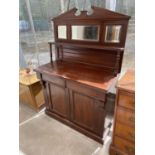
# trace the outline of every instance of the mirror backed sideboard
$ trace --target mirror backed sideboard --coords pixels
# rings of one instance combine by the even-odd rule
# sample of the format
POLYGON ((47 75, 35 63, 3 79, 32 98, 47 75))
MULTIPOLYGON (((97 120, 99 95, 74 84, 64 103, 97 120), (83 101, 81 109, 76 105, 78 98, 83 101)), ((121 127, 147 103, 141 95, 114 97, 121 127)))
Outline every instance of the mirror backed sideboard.
POLYGON ((37 74, 41 81, 45 99, 46 107, 46 114, 64 123, 101 143, 103 143, 104 124, 106 112, 105 106, 107 103, 107 95, 110 89, 116 82, 116 77, 121 71, 122 62, 128 24, 130 17, 125 15, 101 8, 97 7, 92 7, 93 11, 93 14, 88 16, 86 11, 82 11, 80 16, 75 16, 76 9, 74 8, 52 19, 54 27, 55 42, 49 42, 50 48, 50 55, 51 61, 47 64, 41 66, 36 69, 37 74), (53 61, 53 53, 52 49, 53 45, 55 48, 56 60, 53 61))

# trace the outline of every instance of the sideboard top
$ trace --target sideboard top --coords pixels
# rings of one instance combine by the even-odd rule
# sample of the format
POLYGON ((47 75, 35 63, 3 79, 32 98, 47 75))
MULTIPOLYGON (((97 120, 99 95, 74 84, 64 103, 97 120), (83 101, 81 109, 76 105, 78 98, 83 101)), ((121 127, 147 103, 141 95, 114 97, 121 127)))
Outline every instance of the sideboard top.
POLYGON ((56 76, 58 77, 67 79, 84 84, 88 86, 94 87, 101 90, 106 91, 108 91, 113 83, 116 79, 116 77, 109 72, 101 68, 95 67, 90 67, 89 65, 85 65, 78 63, 71 63, 63 61, 57 60, 39 67, 36 70, 37 72, 50 75, 56 76))

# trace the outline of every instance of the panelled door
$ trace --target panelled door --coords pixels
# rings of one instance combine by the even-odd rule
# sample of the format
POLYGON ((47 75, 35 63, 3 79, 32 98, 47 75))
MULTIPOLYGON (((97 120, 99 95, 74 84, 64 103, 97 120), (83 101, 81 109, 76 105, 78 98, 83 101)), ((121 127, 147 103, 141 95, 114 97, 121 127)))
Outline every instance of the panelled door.
POLYGON ((50 83, 51 82, 46 82, 46 90, 48 98, 49 104, 49 109, 53 112, 63 117, 68 118, 69 116, 69 108, 68 93, 68 89, 65 88, 65 87, 57 85, 58 84, 50 83))
POLYGON ((80 126, 95 133, 100 136, 102 136, 104 128, 104 121, 105 113, 104 106, 104 102, 86 94, 83 91, 82 93, 77 90, 76 92, 75 88, 76 90, 76 87, 73 87, 74 90, 70 89, 69 90, 70 101, 71 109, 71 121, 80 126))

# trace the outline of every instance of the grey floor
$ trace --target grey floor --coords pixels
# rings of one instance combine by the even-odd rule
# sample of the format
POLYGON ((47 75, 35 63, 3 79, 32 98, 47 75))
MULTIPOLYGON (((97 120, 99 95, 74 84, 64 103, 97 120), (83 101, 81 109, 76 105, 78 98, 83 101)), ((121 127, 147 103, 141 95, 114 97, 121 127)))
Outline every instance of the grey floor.
POLYGON ((80 133, 65 125, 51 118, 44 114, 44 108, 41 112, 37 113, 30 108, 26 105, 22 103, 20 103, 19 116, 20 117, 19 128, 20 140, 19 138, 20 148, 20 155, 102 155, 108 155, 108 147, 110 143, 110 137, 109 139, 107 138, 104 146, 93 140, 80 133))

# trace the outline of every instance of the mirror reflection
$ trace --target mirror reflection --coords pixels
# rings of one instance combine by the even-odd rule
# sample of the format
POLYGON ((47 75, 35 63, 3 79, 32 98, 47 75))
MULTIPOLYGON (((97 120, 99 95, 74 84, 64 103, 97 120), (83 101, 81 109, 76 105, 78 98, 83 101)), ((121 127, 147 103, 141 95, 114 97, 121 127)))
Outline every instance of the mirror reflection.
POLYGON ((72 40, 78 40, 93 41, 98 41, 99 39, 99 26, 97 25, 82 25, 84 26, 80 25, 76 25, 72 26, 72 40))
POLYGON ((67 27, 64 25, 60 25, 62 26, 58 26, 58 38, 61 39, 67 39, 67 27))
POLYGON ((120 37, 121 27, 123 26, 119 25, 109 25, 107 26, 106 26, 105 41, 106 42, 115 43, 119 43, 120 41, 120 37))

